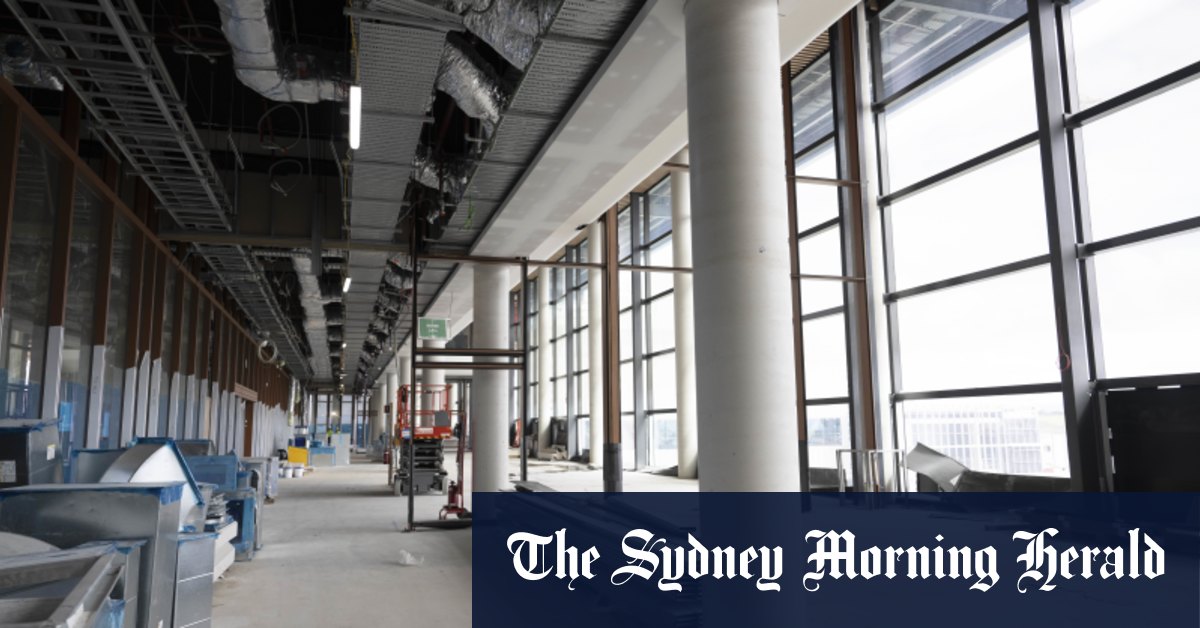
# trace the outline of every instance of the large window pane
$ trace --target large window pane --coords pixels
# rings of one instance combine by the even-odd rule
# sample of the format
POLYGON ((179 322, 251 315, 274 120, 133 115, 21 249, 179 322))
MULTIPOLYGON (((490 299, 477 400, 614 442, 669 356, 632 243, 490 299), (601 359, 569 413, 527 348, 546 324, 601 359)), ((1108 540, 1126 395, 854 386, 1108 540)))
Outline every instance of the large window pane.
MULTIPOLYGON (((835 404, 831 405, 807 405, 807 442, 810 467, 833 469, 837 467, 836 450, 850 448, 852 444, 851 439, 850 412, 848 404, 835 404)), ((848 458, 842 463, 849 464, 848 458)))
POLYGON ((633 372, 632 363, 620 364, 620 376, 621 412, 634 412, 634 386, 635 382, 633 372))
POLYGON ((121 411, 123 398, 127 325, 126 310, 131 289, 132 255, 134 228, 123 217, 117 217, 114 230, 113 253, 111 268, 112 273, 108 307, 106 333, 103 405, 101 421, 101 448, 119 447, 121 411))
POLYGON ((1049 268, 1043 267, 899 300, 897 304, 902 382, 902 391, 916 391, 1055 382, 1059 381, 1057 340, 1049 268))
POLYGON ((43 144, 41 139, 24 129, 20 137, 7 272, 3 306, 3 322, 0 333, 5 345, 0 355, 0 375, 5 383, 4 407, 0 409, 3 417, 32 419, 40 417, 41 389, 44 374, 50 273, 55 221, 59 203, 59 161, 43 144))
POLYGON ((952 457, 974 471, 1028 475, 1069 476, 1064 419, 1061 394, 1047 394, 928 400, 913 400, 900 403, 898 411, 907 450, 921 443, 952 457))
POLYGON ((1200 3, 1193 0, 1077 0, 1071 4, 1071 16, 1075 66, 1081 106, 1088 107, 1183 67, 1200 59, 1200 47, 1196 44, 1195 25, 1200 22, 1200 3), (1117 42, 1137 42, 1135 51, 1117 42))
POLYGON ((1191 233, 1101 253, 1095 257, 1101 339, 1107 377, 1118 377, 1200 372, 1200 292, 1196 274, 1200 267, 1200 232, 1191 233))
POLYGON ((670 179, 668 177, 651 189, 647 195, 647 233, 646 242, 651 241, 671 230, 672 205, 670 179))
POLYGON ((848 372, 844 313, 803 322, 805 395, 807 399, 838 398, 848 396, 848 372))
POLYGON ((560 418, 567 417, 567 393, 566 389, 568 380, 565 376, 555 380, 553 385, 554 391, 554 416, 560 418))
MULTIPOLYGON (((838 217, 840 204, 838 187, 801 181, 796 181, 794 185, 796 190, 797 224, 798 231, 802 232, 838 217)), ((796 160, 796 175, 832 179, 838 178, 836 155, 833 142, 831 141, 796 160)))
POLYGON ((654 410, 674 409, 676 405, 676 357, 674 352, 653 357, 649 362, 648 367, 649 374, 648 389, 648 410, 654 410))
POLYGON ((1047 252, 1046 220, 1039 152, 1034 148, 1030 148, 963 176, 904 199, 889 208, 891 217, 896 288, 903 289, 1040 255, 1047 252))
POLYGON ((619 351, 620 359, 624 360, 632 358, 633 352, 632 313, 627 311, 619 315, 619 341, 620 347, 619 351))
POLYGON ((1200 140, 1200 81, 1195 81, 1085 126, 1082 131, 1093 238, 1100 239, 1200 215, 1200 199, 1190 185, 1182 183, 1193 180, 1200 166, 1195 146, 1200 140))
POLYGON ((658 468, 668 468, 678 464, 677 426, 676 413, 661 413, 649 416, 650 442, 650 466, 658 468))
POLYGON ((63 459, 70 461, 70 449, 84 447, 94 340, 93 327, 97 259, 99 255, 99 223, 103 210, 98 194, 81 181, 77 181, 72 218, 71 244, 69 254, 68 279, 61 376, 60 402, 58 410, 63 447, 63 459))
MULTIPOLYGON (((842 269, 840 230, 834 227, 804 239, 799 243, 799 255, 800 273, 805 274, 841 276, 842 269)), ((843 283, 836 281, 816 279, 801 281, 801 296, 802 312, 806 314, 841 306, 843 302, 843 283)))
POLYGON ((657 299, 649 303, 647 307, 647 352, 656 352, 675 347, 675 320, 674 295, 669 295, 657 299))
POLYGON ((880 16, 881 61, 884 75, 883 88, 885 95, 891 95, 984 39, 1026 12, 1026 0, 924 0, 920 2, 897 0, 889 5, 880 16))
POLYGON ((887 145, 887 160, 891 190, 897 190, 1034 131, 1036 124, 1031 55, 1028 36, 1022 36, 969 65, 886 113, 887 145))
MULTIPOLYGON (((668 237, 647 249, 646 264, 653 266, 664 266, 669 267, 674 266, 672 237, 668 237)), ((645 296, 652 297, 674 287, 674 274, 667 272, 645 272, 647 290, 645 296)))
POLYGON ((825 54, 802 72, 792 81, 793 119, 793 152, 798 152, 833 132, 834 128, 831 79, 831 55, 825 54))
POLYGON ((634 416, 631 414, 623 414, 621 418, 622 427, 621 429, 622 437, 621 441, 622 457, 622 468, 626 470, 633 470, 636 468, 635 451, 635 443, 634 416))

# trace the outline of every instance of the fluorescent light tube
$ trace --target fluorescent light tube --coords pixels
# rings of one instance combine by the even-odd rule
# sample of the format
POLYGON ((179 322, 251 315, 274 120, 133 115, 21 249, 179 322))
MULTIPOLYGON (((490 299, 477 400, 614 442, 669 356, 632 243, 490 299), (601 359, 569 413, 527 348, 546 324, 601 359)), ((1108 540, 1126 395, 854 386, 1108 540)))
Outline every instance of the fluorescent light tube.
POLYGON ((349 114, 350 118, 349 139, 350 148, 357 150, 360 145, 361 122, 362 106, 362 98, 361 87, 353 84, 349 89, 349 114))
POLYGON ((343 282, 343 293, 348 292, 352 281, 352 277, 346 276, 343 282))

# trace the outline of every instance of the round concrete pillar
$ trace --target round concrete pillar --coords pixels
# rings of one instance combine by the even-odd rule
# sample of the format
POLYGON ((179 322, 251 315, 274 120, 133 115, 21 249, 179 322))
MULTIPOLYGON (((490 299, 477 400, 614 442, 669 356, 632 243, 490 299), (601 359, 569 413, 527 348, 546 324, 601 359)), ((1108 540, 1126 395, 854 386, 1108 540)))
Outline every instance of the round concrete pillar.
MULTIPOLYGON (((602 332, 604 311, 603 294, 603 270, 590 268, 588 278, 588 329, 587 333, 589 365, 588 365, 590 444, 589 465, 595 468, 601 468, 604 448, 604 395, 603 378, 604 364, 603 355, 604 341, 602 332)), ((592 263, 602 263, 604 251, 604 231, 602 222, 595 222, 588 227, 588 261, 592 263)))
MULTIPOLYGON (((690 274, 677 272, 674 276, 674 289, 676 384, 676 402, 678 477, 691 479, 697 477, 697 437, 695 361, 695 339, 693 317, 693 280, 690 274)), ((690 190, 690 176, 686 170, 676 170, 671 175, 673 265, 683 268, 691 267, 693 263, 690 190)), ((672 159, 673 163, 688 163, 688 152, 685 148, 672 159)))
MULTIPOLYGON (((509 372, 498 370, 475 370, 472 376, 472 388, 470 397, 470 431, 473 435, 473 464, 472 483, 473 491, 495 492, 508 488, 508 404, 509 372)), ((509 328, 508 323, 510 278, 508 267, 492 265, 476 265, 474 269, 472 343, 474 348, 504 349, 509 347, 509 328)))
POLYGON ((786 176, 781 150, 784 137, 779 55, 778 0, 691 0, 685 5, 688 112, 692 211, 693 266, 700 488, 706 491, 795 491, 799 489, 796 415, 792 334, 786 176))

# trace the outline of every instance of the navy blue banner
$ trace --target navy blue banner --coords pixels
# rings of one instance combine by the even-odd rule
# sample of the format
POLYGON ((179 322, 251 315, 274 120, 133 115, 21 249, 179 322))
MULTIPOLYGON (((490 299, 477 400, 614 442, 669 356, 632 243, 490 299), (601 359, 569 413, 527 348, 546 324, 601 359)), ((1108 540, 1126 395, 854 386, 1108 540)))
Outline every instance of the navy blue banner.
POLYGON ((1009 626, 1200 626, 1200 496, 1192 494, 812 494, 625 493, 616 495, 569 493, 477 493, 473 495, 473 609, 475 626, 518 627, 549 617, 572 628, 696 626, 910 626, 919 628, 1009 626))

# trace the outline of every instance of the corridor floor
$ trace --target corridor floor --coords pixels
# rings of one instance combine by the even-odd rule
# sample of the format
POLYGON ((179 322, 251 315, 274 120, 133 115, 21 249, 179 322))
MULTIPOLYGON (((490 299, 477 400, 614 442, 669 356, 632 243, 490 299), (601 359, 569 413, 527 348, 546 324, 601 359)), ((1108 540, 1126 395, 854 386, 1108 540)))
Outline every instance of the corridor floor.
MULTIPOLYGON (((402 532, 406 519, 406 499, 392 495, 386 484, 386 465, 358 461, 346 467, 322 468, 302 478, 280 480, 280 496, 264 508, 264 545, 253 561, 235 563, 215 586, 213 625, 217 628, 263 627, 334 627, 405 625, 427 628, 471 626, 471 530, 402 532), (421 565, 404 564, 403 551, 410 552, 421 565)), ((433 519, 446 498, 438 495, 416 497, 416 519, 433 519)))

